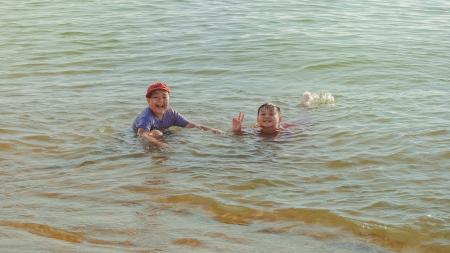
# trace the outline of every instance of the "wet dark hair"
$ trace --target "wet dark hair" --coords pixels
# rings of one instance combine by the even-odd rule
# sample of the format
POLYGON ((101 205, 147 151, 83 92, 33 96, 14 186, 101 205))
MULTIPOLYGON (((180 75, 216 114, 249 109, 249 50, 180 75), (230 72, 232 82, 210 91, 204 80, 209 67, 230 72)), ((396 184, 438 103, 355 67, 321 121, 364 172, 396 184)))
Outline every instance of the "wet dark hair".
POLYGON ((267 102, 269 103, 265 103, 261 105, 258 109, 257 116, 259 115, 260 111, 264 108, 270 109, 272 110, 276 110, 281 117, 281 111, 280 107, 273 103, 267 102))

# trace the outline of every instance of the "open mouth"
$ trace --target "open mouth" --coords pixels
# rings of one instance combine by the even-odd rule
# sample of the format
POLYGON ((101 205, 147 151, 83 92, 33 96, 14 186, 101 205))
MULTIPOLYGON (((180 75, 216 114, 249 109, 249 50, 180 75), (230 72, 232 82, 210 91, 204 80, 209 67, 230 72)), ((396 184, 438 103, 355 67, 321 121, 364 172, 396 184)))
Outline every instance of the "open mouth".
POLYGON ((274 124, 275 123, 271 120, 264 120, 261 122, 261 126, 266 127, 272 127, 274 124))

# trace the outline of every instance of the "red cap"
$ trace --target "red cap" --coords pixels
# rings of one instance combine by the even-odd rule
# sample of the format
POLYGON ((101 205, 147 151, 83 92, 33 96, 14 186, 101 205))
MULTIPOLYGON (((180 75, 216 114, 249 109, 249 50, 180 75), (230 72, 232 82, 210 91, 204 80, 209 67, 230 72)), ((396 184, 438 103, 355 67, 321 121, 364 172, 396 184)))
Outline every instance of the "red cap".
POLYGON ((149 97, 152 92, 156 90, 161 90, 165 91, 169 93, 171 92, 170 88, 164 83, 160 82, 157 82, 150 85, 147 90, 146 97, 149 97))

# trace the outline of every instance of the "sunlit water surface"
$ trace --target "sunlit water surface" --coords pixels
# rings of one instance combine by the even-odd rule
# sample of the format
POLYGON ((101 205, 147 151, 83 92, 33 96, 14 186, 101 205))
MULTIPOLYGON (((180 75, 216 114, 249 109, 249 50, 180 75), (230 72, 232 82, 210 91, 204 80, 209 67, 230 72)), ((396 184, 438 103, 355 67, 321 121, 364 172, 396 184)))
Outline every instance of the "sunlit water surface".
POLYGON ((450 252, 450 141, 449 2, 444 0, 420 1, 292 1, 215 1, 197 0, 175 1, 93 1, 3 0, 0 7, 0 248, 5 252, 335 252, 377 252, 450 252), (223 129, 226 134, 218 135, 197 130, 173 128, 165 138, 168 148, 156 148, 136 138, 130 130, 131 122, 145 106, 145 89, 152 81, 165 81, 172 87, 171 106, 192 121, 223 129), (230 133, 231 119, 241 111, 246 113, 246 125, 254 124, 257 107, 268 100, 281 105, 284 122, 296 122, 298 129, 272 139, 251 134, 239 136, 230 133), (305 90, 313 92, 329 92, 335 95, 336 104, 305 108, 298 105, 305 90))

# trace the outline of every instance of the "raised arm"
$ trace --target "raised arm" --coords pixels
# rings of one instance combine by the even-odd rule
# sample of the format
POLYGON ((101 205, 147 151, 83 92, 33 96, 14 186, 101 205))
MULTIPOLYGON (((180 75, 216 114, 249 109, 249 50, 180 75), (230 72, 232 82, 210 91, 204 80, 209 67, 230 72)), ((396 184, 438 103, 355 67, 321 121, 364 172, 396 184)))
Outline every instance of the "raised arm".
POLYGON ((238 116, 232 119, 232 130, 235 132, 241 132, 242 130, 242 124, 244 120, 244 113, 240 112, 238 116))

